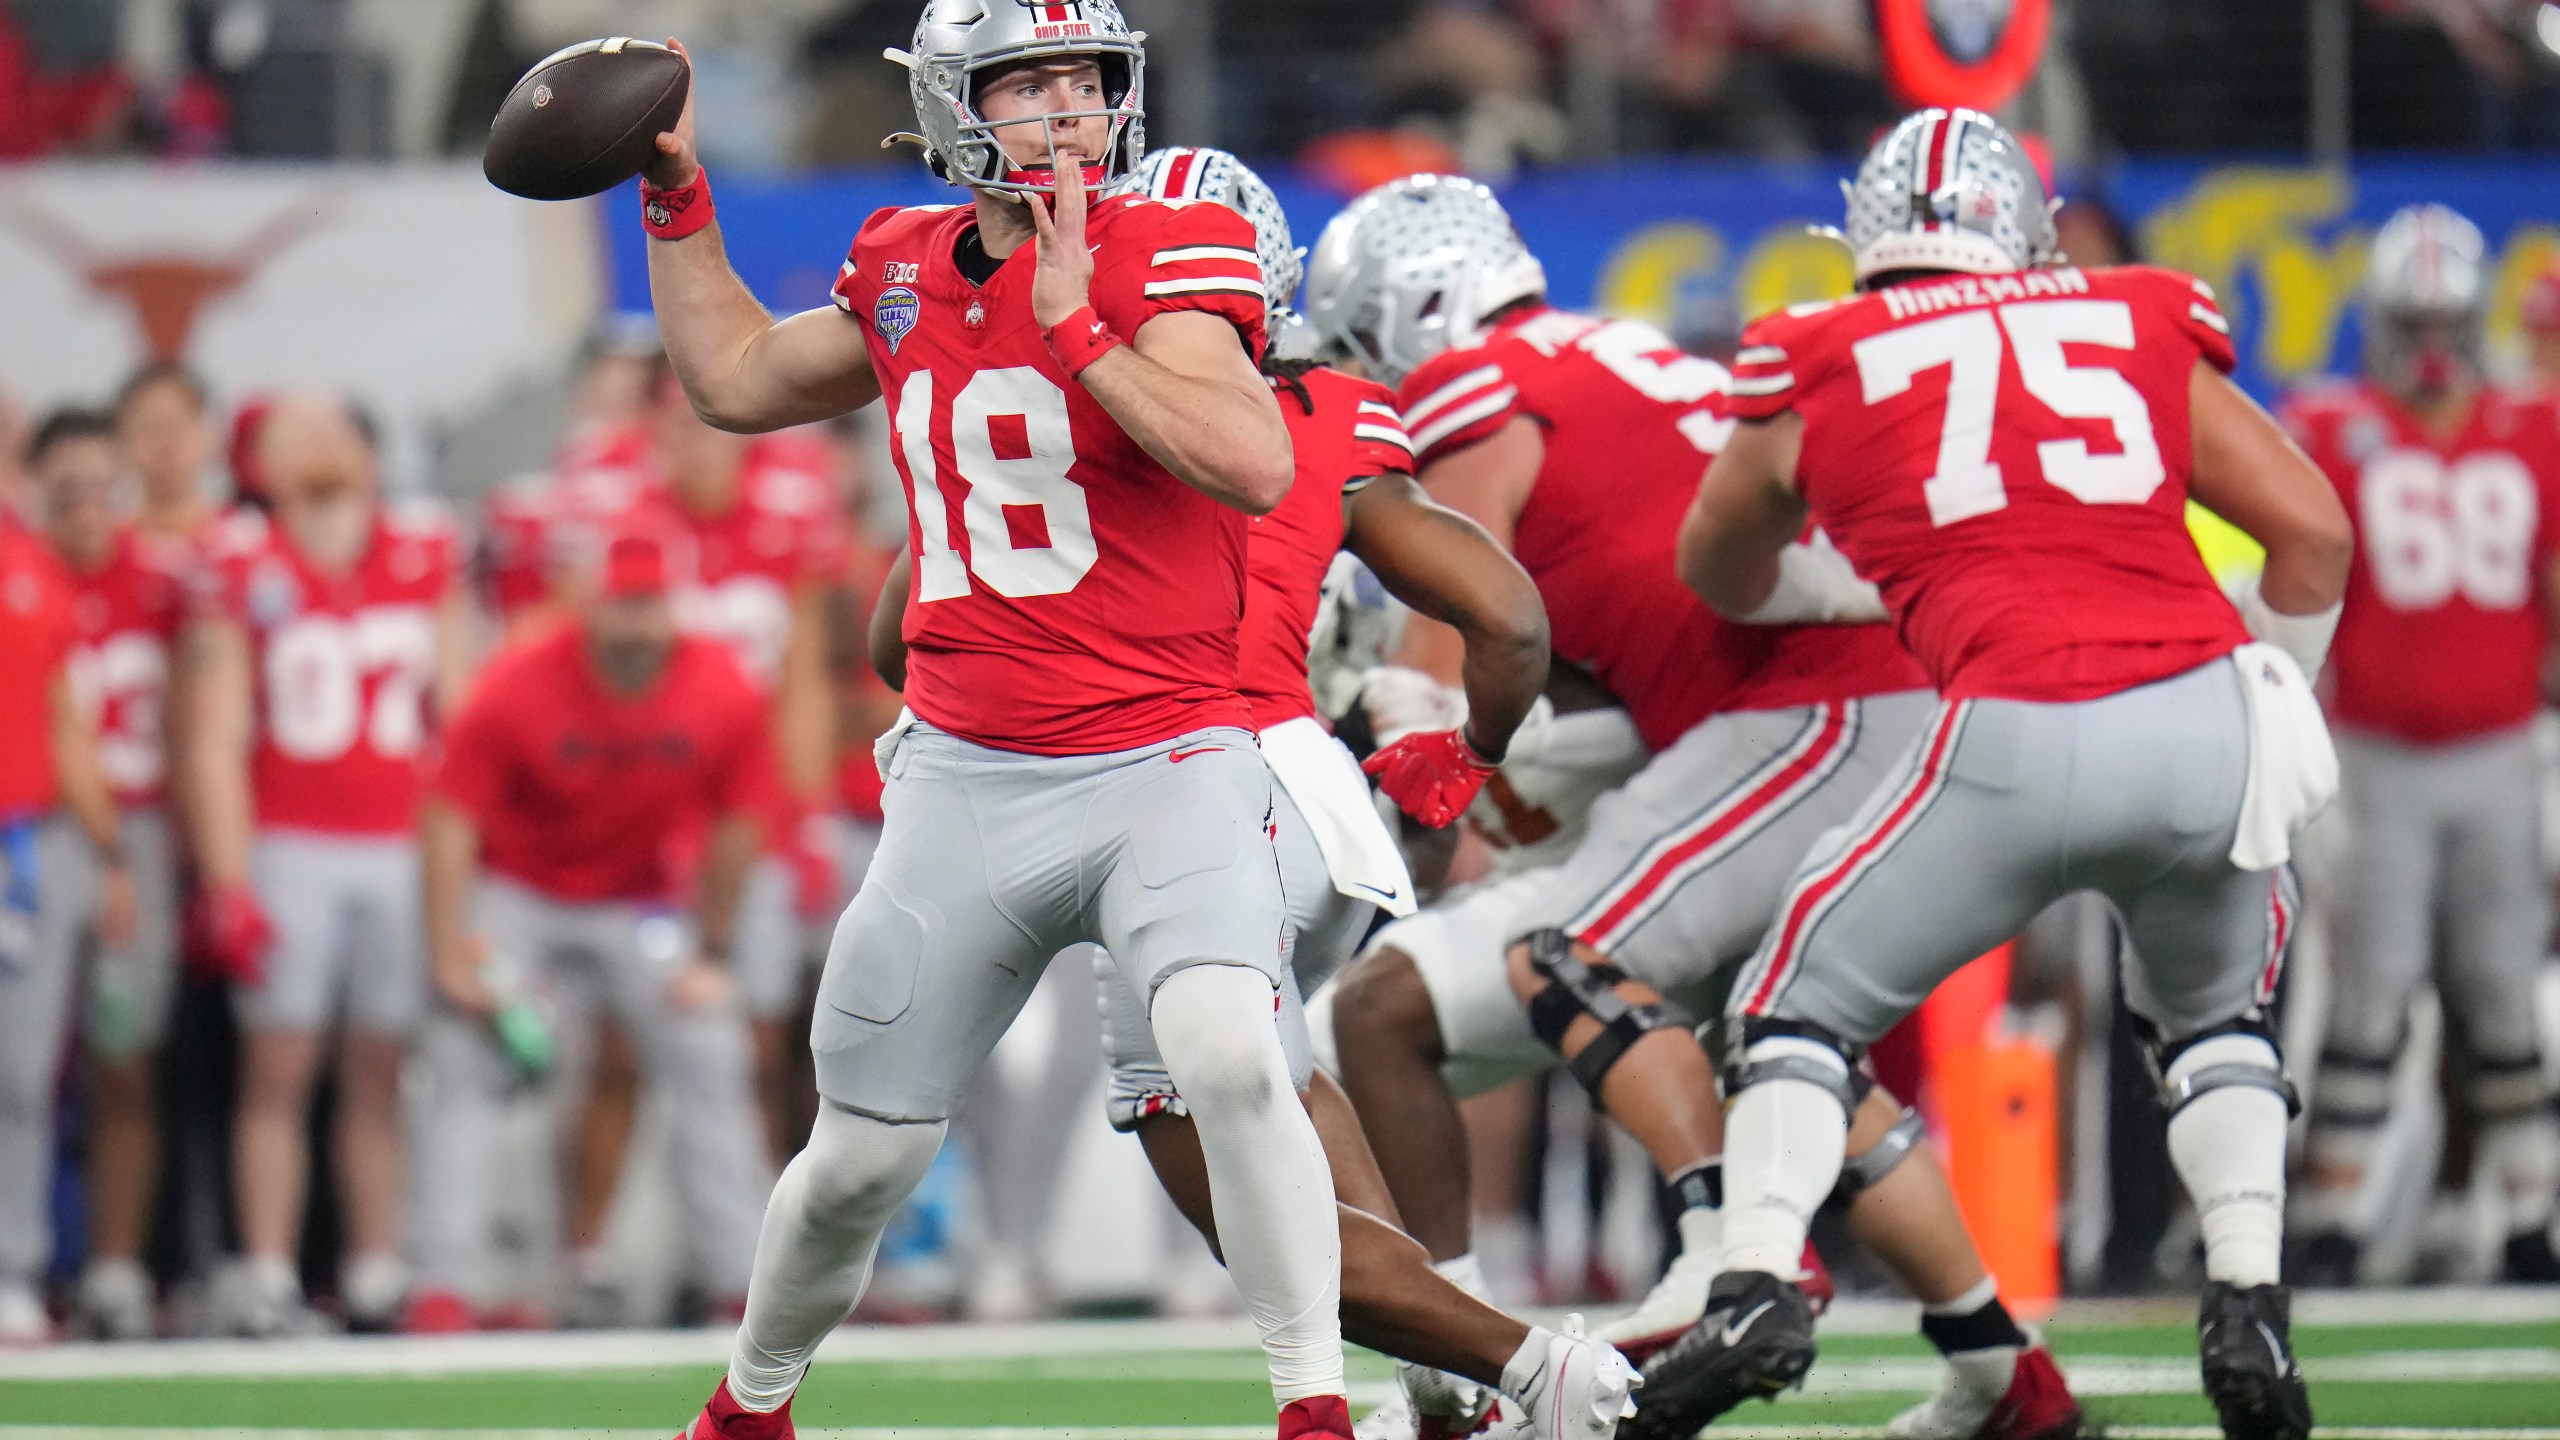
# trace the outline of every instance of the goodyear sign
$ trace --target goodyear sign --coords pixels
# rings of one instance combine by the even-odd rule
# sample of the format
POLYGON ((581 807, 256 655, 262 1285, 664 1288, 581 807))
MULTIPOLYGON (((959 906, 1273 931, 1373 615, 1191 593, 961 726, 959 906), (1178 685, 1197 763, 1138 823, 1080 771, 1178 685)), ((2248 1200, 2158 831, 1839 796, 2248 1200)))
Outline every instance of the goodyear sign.
MULTIPOLYGON (((2243 382, 2262 396, 2320 372, 2352 368, 2359 343, 2353 298, 2371 234, 2394 208, 2423 200, 2447 204, 2470 216, 2488 236, 2496 278, 2490 330, 2496 344, 2513 343, 2517 300, 2531 275, 2560 257, 2560 163, 2414 157, 2376 160, 2340 173, 2275 165, 2127 164, 2064 190, 2103 194, 2137 236, 2148 260, 2196 273, 2217 287, 2241 348, 2243 382)), ((1843 167, 1681 161, 1545 172, 1521 178, 1502 192, 1528 241, 1545 262, 1558 303, 1667 322, 1687 303, 1722 300, 1746 318, 1792 302, 1841 294, 1851 281, 1847 253, 1809 227, 1838 223, 1843 167)), ((781 310, 823 306, 848 244, 864 217, 880 205, 953 202, 960 194, 918 173, 865 172, 760 185, 723 180, 722 216, 733 263, 769 305, 781 310)), ((626 196, 607 207, 618 306, 646 308, 645 242, 626 196)), ((1270 177, 1307 244, 1342 199, 1277 169, 1270 177)))

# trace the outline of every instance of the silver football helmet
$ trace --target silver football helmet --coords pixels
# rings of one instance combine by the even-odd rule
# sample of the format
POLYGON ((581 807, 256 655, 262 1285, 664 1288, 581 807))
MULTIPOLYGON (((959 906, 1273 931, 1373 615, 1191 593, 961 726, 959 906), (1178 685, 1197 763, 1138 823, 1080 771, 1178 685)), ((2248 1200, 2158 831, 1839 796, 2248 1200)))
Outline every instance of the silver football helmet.
POLYGON ((2362 294, 2366 372, 2385 389, 2405 397, 2440 393, 2484 372, 2489 281, 2483 235, 2471 221, 2443 206, 2423 203, 2396 211, 2383 225, 2372 242, 2362 294))
POLYGON ((1268 311, 1275 323, 1288 312, 1301 279, 1303 251, 1295 247, 1288 219, 1275 193, 1249 166, 1228 151, 1204 147, 1173 147, 1146 154, 1137 170, 1144 193, 1157 200, 1204 200, 1219 203, 1243 216, 1254 225, 1268 311))
POLYGON ((1932 108, 1910 113, 1867 153, 1854 181, 1842 184, 1847 205, 1844 240, 1853 253, 1856 278, 1863 288, 1874 276, 1904 270, 1997 273, 2049 264, 2057 257, 2053 210, 2038 172, 2017 141, 1989 116, 1975 110, 1932 108))
POLYGON ((926 150, 930 169, 954 185, 1019 194, 1051 192, 1047 171, 1021 168, 1005 154, 995 132, 1012 125, 1043 125, 1058 119, 1107 118, 1112 124, 1106 157, 1083 168, 1088 186, 1104 194, 1128 185, 1144 152, 1143 107, 1144 33, 1129 30, 1115 0, 929 0, 909 51, 888 49, 885 56, 908 69, 920 135, 891 137, 918 141, 926 150), (999 123, 986 120, 976 105, 981 72, 1016 64, 1069 57, 1092 57, 1102 68, 1106 108, 1063 112, 999 123))
POLYGON ((1325 344, 1355 356, 1377 377, 1393 385, 1444 350, 1476 342, 1486 318, 1517 302, 1546 294, 1546 274, 1491 191, 1475 181, 1448 175, 1417 175, 1394 180, 1362 195, 1327 225, 1308 264, 1307 315, 1325 344))

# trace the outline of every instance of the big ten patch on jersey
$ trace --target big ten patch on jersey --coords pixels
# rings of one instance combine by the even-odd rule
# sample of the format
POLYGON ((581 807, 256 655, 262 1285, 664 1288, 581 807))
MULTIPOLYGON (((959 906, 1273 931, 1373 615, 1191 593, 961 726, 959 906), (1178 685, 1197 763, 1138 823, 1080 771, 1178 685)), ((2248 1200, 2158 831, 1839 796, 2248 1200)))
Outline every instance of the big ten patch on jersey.
POLYGON ((1805 422, 1796 480, 1817 521, 1861 573, 1879 584, 1907 645, 1949 697, 2065 701, 2094 698, 2189 670, 2246 641, 2236 614, 2214 585, 2183 524, 2191 465, 2189 394, 2199 364, 2228 372, 2234 353, 2210 288, 2184 274, 2145 267, 2062 269, 2002 275, 1938 277, 1766 316, 1747 328, 1728 409, 1740 420, 1762 420, 1793 409, 1805 422))
POLYGON ((253 783, 260 824, 359 834, 405 833, 412 822, 429 727, 428 696, 437 669, 440 611, 457 578, 457 534, 442 508, 419 500, 383 504, 363 553, 346 569, 325 569, 303 554, 280 524, 238 525, 219 563, 221 612, 248 632, 257 702, 253 783))
POLYGON ((1716 644, 1723 624, 1677 579, 1672 548, 1702 472, 1732 427, 1715 405, 1731 382, 1725 366, 1681 351, 1651 325, 1538 308, 1510 321, 1473 347, 1443 353, 1408 376, 1399 399, 1427 481, 1442 462, 1463 469, 1469 450, 1520 418, 1533 423, 1544 445, 1540 471, 1515 527, 1513 550, 1546 600, 1555 656, 1585 671, 1630 712, 1649 747, 1660 749, 1719 706, 1742 671, 1716 644))
POLYGON ((185 607, 185 577, 171 565, 176 557, 129 530, 119 535, 106 562, 94 572, 74 572, 73 618, 79 636, 66 664, 71 693, 97 732, 99 764, 119 805, 146 806, 160 802, 167 774, 165 722, 172 652, 185 607))
POLYGON ((2542 658, 2546 641, 2545 580, 2560 537, 2560 415, 2549 396, 2492 388, 2481 393, 2452 430, 2435 430, 2378 386, 2358 382, 2319 387, 2295 396, 2282 410, 2288 429, 2338 490, 2357 532, 2356 558, 2331 659, 2335 714, 2344 724, 2422 744, 2441 744, 2521 725, 2540 707, 2542 658))
MULTIPOLYGON (((1031 247, 1009 257, 981 287, 963 275, 953 255, 976 217, 956 208, 924 208, 876 213, 855 240, 835 297, 863 330, 894 430, 893 459, 910 500, 915 575, 906 622, 909 705, 937 726, 970 740, 1043 754, 1099 753, 1135 748, 1207 725, 1247 722, 1234 688, 1246 520, 1169 473, 1050 353, 1031 309, 1031 247), (890 283, 889 264, 918 266, 913 283, 890 283)), ((1248 360, 1260 356, 1265 308, 1251 225, 1222 206, 1112 197, 1093 206, 1087 234, 1096 256, 1091 303, 1107 325, 1138 344, 1152 319, 1175 312, 1202 311, 1232 326, 1248 360)))

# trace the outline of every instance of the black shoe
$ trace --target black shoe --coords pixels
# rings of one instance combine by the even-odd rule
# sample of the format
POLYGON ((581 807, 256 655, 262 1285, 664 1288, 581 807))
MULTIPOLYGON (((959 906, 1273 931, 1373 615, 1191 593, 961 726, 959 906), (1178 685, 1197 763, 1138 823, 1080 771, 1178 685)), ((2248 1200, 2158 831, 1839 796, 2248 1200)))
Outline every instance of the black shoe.
POLYGON ((1722 1273, 1712 1282, 1703 1319, 1643 1366, 1644 1384, 1636 1393, 1636 1414, 1619 1426, 1620 1440, 1689 1440, 1703 1427, 1750 1397, 1771 1399, 1790 1386, 1800 1386, 1815 1356, 1814 1319, 1808 1300, 1797 1286, 1762 1271, 1722 1273))
POLYGON ((2304 1286, 2319 1288, 2343 1288, 2357 1285, 2361 1256, 2361 1243, 2343 1230, 2330 1229, 2313 1232, 2302 1239, 2287 1269, 2304 1286))
POLYGON ((2209 1282, 2204 1290, 2199 1317, 2199 1346, 2203 1387, 2218 1412, 2226 1440, 2308 1440, 2313 1422, 2307 1390, 2289 1344, 2289 1291, 2281 1285, 2261 1285, 2241 1289, 2222 1282, 2209 1282))
POLYGON ((2542 1284, 2560 1282, 2560 1253, 2556 1253, 2548 1229, 2522 1231, 2510 1236, 2504 1244, 2501 1278, 2504 1282, 2542 1284))

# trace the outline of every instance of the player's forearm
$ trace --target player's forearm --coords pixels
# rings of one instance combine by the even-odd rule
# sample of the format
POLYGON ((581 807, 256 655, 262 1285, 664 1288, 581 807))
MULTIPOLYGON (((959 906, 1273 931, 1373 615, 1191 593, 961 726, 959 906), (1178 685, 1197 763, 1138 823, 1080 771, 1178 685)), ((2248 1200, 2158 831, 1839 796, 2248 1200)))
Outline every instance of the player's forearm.
POLYGON ((479 837, 475 823, 458 806, 438 796, 429 796, 420 810, 421 896, 423 927, 430 957, 455 955, 468 935, 469 894, 478 859, 479 837))
POLYGON ((903 631, 903 615, 907 605, 912 573, 912 554, 902 551, 891 566, 865 624, 871 667, 892 690, 903 691, 907 657, 903 631))
POLYGON ((1479 525, 1454 511, 1430 502, 1411 478, 1391 474, 1377 478, 1355 496, 1350 510, 1349 548, 1375 571, 1386 588, 1421 616, 1455 633, 1461 650, 1456 664, 1469 704, 1468 738, 1482 755, 1499 756, 1507 750, 1510 737, 1546 685, 1550 636, 1545 608, 1534 581, 1479 525))
POLYGON ((99 762, 94 728, 70 698, 67 685, 58 679, 55 683, 53 710, 53 747, 62 802, 77 821, 98 857, 109 863, 122 863, 122 850, 115 803, 99 762))
POLYGON ((2341 603, 2353 557, 2354 531, 2336 489, 2275 421, 2222 373, 2200 360, 2190 382, 2191 496, 2266 547, 2267 561, 2259 582, 2259 596, 2278 614, 2301 616, 2321 612, 2341 603))
POLYGON ((812 801, 824 793, 831 775, 835 728, 832 694, 826 667, 826 629, 819 593, 813 588, 800 601, 782 663, 776 714, 778 753, 791 794, 812 801))
POLYGON ((200 746, 189 768, 192 780, 188 806, 196 862, 208 884, 217 888, 243 886, 248 880, 253 818, 253 806, 247 773, 236 754, 226 757, 208 755, 200 746))
POLYGON ((1136 443, 1179 479, 1209 497, 1252 516, 1266 514, 1284 499, 1294 478, 1293 450, 1283 422, 1266 389, 1249 392, 1223 382, 1183 376, 1126 345, 1111 350, 1077 377, 1136 443))
POLYGON ((755 813, 739 810, 721 818, 710 837, 698 891, 696 926, 704 954, 726 960, 732 953, 736 915, 747 877, 762 848, 763 826, 755 813))
POLYGON ((247 884, 254 810, 247 765, 251 719, 251 702, 246 638, 224 622, 202 622, 188 633, 184 649, 185 760, 180 769, 196 862, 209 885, 227 887, 247 884))

